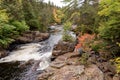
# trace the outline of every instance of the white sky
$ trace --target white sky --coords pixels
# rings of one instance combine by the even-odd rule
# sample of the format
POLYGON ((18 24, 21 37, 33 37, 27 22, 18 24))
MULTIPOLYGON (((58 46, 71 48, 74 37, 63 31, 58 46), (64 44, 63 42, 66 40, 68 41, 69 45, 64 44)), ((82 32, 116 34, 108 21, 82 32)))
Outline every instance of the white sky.
POLYGON ((64 1, 62 0, 44 0, 44 2, 48 2, 48 1, 52 2, 56 5, 61 7, 66 5, 60 1, 64 1))

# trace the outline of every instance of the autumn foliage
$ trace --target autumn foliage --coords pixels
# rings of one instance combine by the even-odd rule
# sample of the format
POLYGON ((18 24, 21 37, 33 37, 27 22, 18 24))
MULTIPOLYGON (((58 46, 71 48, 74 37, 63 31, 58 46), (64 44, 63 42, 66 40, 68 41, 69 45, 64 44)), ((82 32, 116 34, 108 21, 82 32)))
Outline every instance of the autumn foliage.
POLYGON ((81 48, 85 50, 86 51, 90 50, 89 45, 89 43, 93 41, 95 38, 95 34, 91 35, 92 34, 85 34, 79 37, 78 38, 78 43, 75 47, 75 49, 77 49, 81 48))
POLYGON ((54 20, 58 23, 61 23, 61 21, 64 15, 61 10, 54 8, 53 11, 54 20))

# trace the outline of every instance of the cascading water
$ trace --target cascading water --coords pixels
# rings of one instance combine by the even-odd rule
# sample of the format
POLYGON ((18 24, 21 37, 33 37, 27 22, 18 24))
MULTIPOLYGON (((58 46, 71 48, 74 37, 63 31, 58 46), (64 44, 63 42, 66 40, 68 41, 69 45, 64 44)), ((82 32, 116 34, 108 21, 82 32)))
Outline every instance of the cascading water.
POLYGON ((33 43, 25 44, 20 46, 19 49, 15 50, 11 52, 10 53, 8 56, 1 59, 0 60, 0 80, 36 80, 35 76, 36 74, 41 72, 41 70, 43 70, 48 67, 50 62, 50 58, 52 54, 52 52, 54 45, 58 43, 58 42, 62 37, 62 27, 55 27, 55 28, 60 31, 59 32, 51 33, 51 35, 49 39, 45 41, 37 43, 33 43), (23 70, 23 67, 21 71, 21 67, 18 67, 23 65, 20 63, 31 61, 29 60, 33 60, 34 62, 34 63, 29 65, 28 63, 27 66, 26 65, 23 70))

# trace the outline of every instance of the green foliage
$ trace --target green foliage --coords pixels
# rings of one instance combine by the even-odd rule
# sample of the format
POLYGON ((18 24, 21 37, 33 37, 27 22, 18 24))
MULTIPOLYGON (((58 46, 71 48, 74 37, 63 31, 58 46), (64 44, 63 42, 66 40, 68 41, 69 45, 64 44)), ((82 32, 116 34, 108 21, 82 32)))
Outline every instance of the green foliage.
POLYGON ((15 33, 15 29, 17 28, 13 26, 8 24, 2 23, 4 24, 0 24, 1 28, 0 26, 0 36, 1 38, 10 37, 14 35, 15 33))
POLYGON ((80 64, 88 66, 87 65, 89 64, 87 60, 88 60, 89 56, 89 54, 87 53, 83 53, 80 59, 80 64))
POLYGON ((63 36, 63 41, 69 42, 73 42, 74 40, 72 36, 67 33, 64 33, 63 36))
POLYGON ((102 41, 98 40, 95 40, 97 41, 92 42, 90 45, 93 51, 100 52, 98 51, 106 49, 106 47, 107 43, 101 40, 102 41))
POLYGON ((20 21, 24 19, 23 11, 22 8, 23 10, 22 5, 22 1, 24 0, 3 0, 1 6, 3 9, 6 9, 6 12, 9 13, 10 18, 9 16, 10 20, 16 20, 20 21))
POLYGON ((14 37, 17 32, 14 30, 17 29, 13 26, 8 24, 3 23, 1 24, 0 25, 0 45, 4 48, 8 47, 9 44, 15 40, 11 38, 13 37, 13 35, 14 37))
POLYGON ((7 38, 2 38, 4 39, 0 39, 0 46, 4 47, 2 48, 7 48, 11 42, 12 43, 14 40, 15 39, 7 38))
POLYGON ((72 25, 72 23, 70 22, 66 22, 65 24, 64 22, 64 27, 63 28, 65 32, 70 30, 72 25))
POLYGON ((45 31, 47 30, 47 26, 51 23, 54 22, 53 17, 52 10, 55 6, 50 3, 48 4, 45 3, 41 0, 40 1, 34 0, 0 0, 0 46, 4 47, 4 48, 8 47, 10 43, 14 41, 14 39, 18 36, 23 32, 29 30, 29 28, 32 30, 36 30, 45 31))
POLYGON ((67 0, 69 1, 64 0, 65 2, 69 2, 69 4, 65 7, 64 11, 65 11, 67 17, 65 18, 67 18, 66 21, 69 20, 74 24, 78 25, 78 29, 77 27, 76 32, 78 33, 82 31, 82 33, 86 33, 84 32, 91 33, 97 33, 97 29, 96 31, 97 27, 98 29, 99 17, 97 13, 98 13, 98 0, 83 0, 85 1, 77 0, 67 0))
POLYGON ((119 16, 120 12, 120 8, 118 7, 120 7, 120 3, 119 0, 114 0, 116 1, 110 0, 102 0, 100 3, 100 11, 98 13, 101 17, 101 21, 100 26, 98 30, 99 31, 99 35, 103 38, 108 40, 115 41, 120 37, 120 26, 119 28, 120 24, 120 14, 119 16))
POLYGON ((74 41, 73 37, 69 34, 70 28, 71 30, 72 23, 70 22, 66 22, 65 24, 64 22, 63 30, 64 28, 63 41, 69 42, 73 42, 74 41))
POLYGON ((53 11, 54 5, 50 4, 52 3, 47 4, 42 1, 39 1, 39 2, 35 0, 30 0, 32 1, 28 0, 23 0, 22 2, 23 8, 24 16, 26 23, 30 26, 30 30, 35 30, 46 31, 48 26, 49 25, 54 22, 53 11))
POLYGON ((16 28, 16 31, 21 32, 19 33, 29 30, 29 28, 26 24, 25 21, 20 21, 22 22, 17 21, 13 21, 15 22, 12 22, 12 26, 13 24, 16 28))

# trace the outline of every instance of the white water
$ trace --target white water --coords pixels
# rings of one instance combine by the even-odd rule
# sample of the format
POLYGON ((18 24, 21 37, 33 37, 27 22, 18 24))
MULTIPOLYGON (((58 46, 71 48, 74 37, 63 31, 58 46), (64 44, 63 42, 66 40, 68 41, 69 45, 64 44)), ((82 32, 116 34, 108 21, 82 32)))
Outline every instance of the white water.
POLYGON ((39 68, 36 70, 42 70, 48 67, 50 62, 50 58, 52 54, 52 52, 54 45, 58 43, 58 42, 62 37, 62 31, 61 29, 62 28, 56 28, 60 30, 61 30, 60 32, 57 32, 53 34, 52 33, 49 39, 45 41, 37 43, 31 43, 23 45, 17 50, 10 52, 10 54, 8 56, 1 59, 0 58, 0 63, 8 62, 17 61, 26 61, 26 62, 32 59, 35 60, 41 60, 40 65, 39 63, 39 68))

